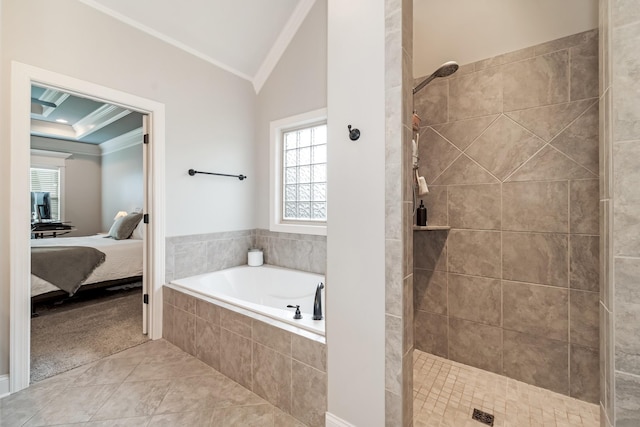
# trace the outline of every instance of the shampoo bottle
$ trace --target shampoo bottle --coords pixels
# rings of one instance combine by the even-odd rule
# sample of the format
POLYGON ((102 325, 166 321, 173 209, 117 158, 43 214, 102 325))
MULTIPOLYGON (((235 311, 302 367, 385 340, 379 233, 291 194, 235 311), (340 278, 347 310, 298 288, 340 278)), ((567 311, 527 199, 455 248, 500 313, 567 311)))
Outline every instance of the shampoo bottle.
POLYGON ((420 205, 417 210, 416 216, 417 226, 426 226, 427 224, 427 210, 423 203, 421 199, 420 205))

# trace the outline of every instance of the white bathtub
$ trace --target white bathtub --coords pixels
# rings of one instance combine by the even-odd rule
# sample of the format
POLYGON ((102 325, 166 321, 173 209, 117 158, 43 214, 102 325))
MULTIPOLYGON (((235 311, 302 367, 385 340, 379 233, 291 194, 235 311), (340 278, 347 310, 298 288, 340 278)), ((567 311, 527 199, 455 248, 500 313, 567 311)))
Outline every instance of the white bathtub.
MULTIPOLYGON (((321 275, 267 265, 252 267, 246 265, 171 281, 170 287, 233 310, 250 315, 264 321, 266 316, 268 322, 278 326, 277 321, 323 336, 325 335, 325 320, 312 320, 315 294, 318 283, 325 283, 325 277, 321 275), (287 305, 299 305, 303 319, 293 319, 295 309, 286 308, 287 305)), ((323 315, 326 309, 323 288, 321 292, 323 315)))

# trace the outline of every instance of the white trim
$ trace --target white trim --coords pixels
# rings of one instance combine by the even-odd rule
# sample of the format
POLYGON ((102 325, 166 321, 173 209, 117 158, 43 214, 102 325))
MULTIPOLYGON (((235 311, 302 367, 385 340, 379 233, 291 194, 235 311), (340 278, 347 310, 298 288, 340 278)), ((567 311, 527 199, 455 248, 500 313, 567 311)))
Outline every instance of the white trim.
POLYGON ((298 4, 262 63, 255 75, 252 81, 255 92, 259 93, 262 87, 277 64, 311 9, 316 0, 301 0, 298 4))
POLYGON ((141 23, 107 7, 93 0, 78 0, 81 2, 124 23, 161 40, 173 46, 189 53, 222 69, 251 82, 252 78, 246 74, 239 71, 197 50, 190 47, 185 44, 170 37, 141 23))
POLYGON ((270 190, 269 194, 270 206, 270 231, 317 235, 327 235, 327 229, 326 223, 319 225, 282 223, 280 211, 282 204, 282 198, 280 189, 282 184, 282 166, 281 135, 283 130, 290 128, 302 126, 325 120, 327 117, 327 109, 324 108, 270 122, 270 190))
POLYGON ((42 114, 43 117, 47 117, 68 98, 71 94, 61 92, 48 88, 47 88, 40 97, 39 99, 45 101, 54 103, 58 107, 52 107, 43 105, 42 114))
POLYGON ((9 350, 10 370, 10 393, 29 387, 30 325, 30 288, 24 285, 30 283, 30 251, 28 238, 30 227, 29 177, 30 103, 31 83, 41 84, 72 93, 88 94, 102 100, 120 105, 149 115, 153 144, 150 148, 150 166, 148 176, 148 193, 151 203, 149 210, 151 221, 146 236, 149 240, 148 272, 150 288, 149 296, 150 316, 149 335, 152 340, 162 337, 162 312, 161 293, 165 270, 165 107, 162 103, 18 62, 12 61, 11 67, 10 156, 10 187, 9 226, 10 328, 10 346, 9 350))
POLYGON ((344 420, 329 412, 325 412, 325 426, 328 427, 355 427, 354 425, 344 420))
MULTIPOLYGON (((52 151, 37 149, 32 148, 30 151, 32 162, 34 158, 38 159, 42 157, 48 158, 61 159, 65 159, 69 158, 72 154, 63 152, 52 151)), ((60 163, 55 166, 65 166, 64 162, 60 163)))
MULTIPOLYGON (((97 144, 85 143, 63 139, 57 139, 47 138, 46 144, 39 138, 35 139, 31 137, 31 147, 40 150, 54 152, 66 153, 89 156, 101 156, 101 150, 97 144)), ((39 135, 31 135, 36 137, 39 135)))
POLYGON ((31 121, 30 131, 32 135, 51 138, 53 137, 57 138, 74 140, 75 141, 77 137, 74 129, 71 125, 41 120, 33 118, 31 121))
POLYGON ((99 145, 101 152, 102 156, 106 155, 122 150, 141 144, 143 141, 143 131, 142 127, 141 127, 121 135, 104 142, 99 145))
POLYGON ((131 111, 116 105, 103 105, 76 122, 72 126, 76 134, 76 139, 80 139, 130 114, 131 111))
POLYGON ((0 398, 2 398, 8 395, 9 393, 9 376, 10 375, 6 374, 4 375, 0 375, 0 398))

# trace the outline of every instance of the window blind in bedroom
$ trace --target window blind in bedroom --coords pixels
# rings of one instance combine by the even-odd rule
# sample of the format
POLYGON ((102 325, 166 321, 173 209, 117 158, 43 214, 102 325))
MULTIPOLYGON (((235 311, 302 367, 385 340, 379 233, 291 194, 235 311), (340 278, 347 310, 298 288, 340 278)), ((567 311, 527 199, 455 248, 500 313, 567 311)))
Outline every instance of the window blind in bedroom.
POLYGON ((50 192, 51 210, 51 215, 53 221, 60 221, 60 172, 58 168, 30 168, 30 191, 46 192, 50 192))

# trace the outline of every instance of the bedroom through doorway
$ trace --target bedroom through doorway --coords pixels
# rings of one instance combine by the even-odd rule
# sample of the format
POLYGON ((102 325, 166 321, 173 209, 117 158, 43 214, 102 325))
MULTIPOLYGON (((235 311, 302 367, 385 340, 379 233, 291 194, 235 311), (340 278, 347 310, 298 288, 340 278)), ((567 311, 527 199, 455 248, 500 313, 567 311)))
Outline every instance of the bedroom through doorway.
POLYGON ((33 83, 31 87, 29 194, 31 215, 31 269, 30 292, 31 297, 30 382, 34 383, 52 376, 87 364, 147 341, 147 306, 144 302, 145 286, 145 226, 143 215, 147 211, 147 146, 144 142, 149 115, 83 94, 72 93, 52 87, 33 83))

